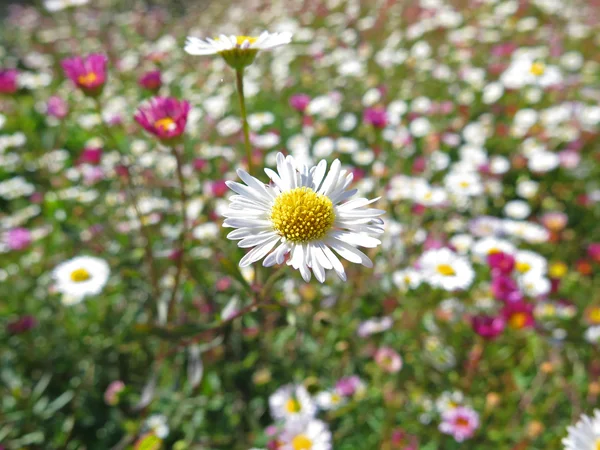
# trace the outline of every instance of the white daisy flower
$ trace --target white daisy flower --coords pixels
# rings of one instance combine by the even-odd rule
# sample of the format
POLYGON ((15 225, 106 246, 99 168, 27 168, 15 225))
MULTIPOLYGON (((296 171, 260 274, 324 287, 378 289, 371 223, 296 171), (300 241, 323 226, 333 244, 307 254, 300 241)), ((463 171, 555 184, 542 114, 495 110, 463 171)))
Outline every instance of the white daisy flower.
POLYGON ((320 420, 311 420, 304 423, 295 423, 287 425, 281 434, 278 439, 280 444, 278 448, 281 450, 332 450, 332 436, 326 424, 320 420))
POLYGON ((531 272, 526 274, 518 279, 518 283, 522 291, 528 296, 533 298, 542 296, 546 295, 550 292, 551 288, 551 284, 550 280, 540 273, 535 272, 531 272))
POLYGON ((287 423, 298 422, 305 422, 311 419, 316 415, 317 407, 307 390, 301 385, 293 385, 289 384, 282 387, 275 391, 269 398, 269 404, 271 416, 276 420, 282 420, 287 423))
POLYGON ((270 33, 265 31, 258 36, 231 35, 229 36, 222 34, 215 38, 208 38, 202 39, 191 36, 187 38, 184 50, 191 55, 207 55, 218 54, 222 56, 228 64, 234 68, 242 68, 252 63, 259 50, 269 50, 290 43, 293 34, 289 32, 282 32, 270 33))
POLYGON ((343 281, 347 280, 344 267, 332 250, 349 261, 372 268, 372 261, 358 247, 374 248, 382 242, 369 234, 383 234, 383 221, 377 217, 383 214, 383 210, 363 208, 379 199, 369 200, 362 198, 347 201, 357 190, 347 190, 354 176, 341 169, 341 162, 335 159, 326 175, 327 163, 323 161, 311 168, 297 165, 293 157, 278 153, 277 158, 277 172, 270 169, 264 169, 274 184, 266 185, 242 170, 236 171, 246 185, 230 181, 226 183, 237 195, 231 197, 230 208, 222 214, 226 217, 223 226, 237 229, 228 234, 228 239, 239 240, 238 246, 242 248, 254 247, 239 263, 240 267, 245 267, 265 257, 263 266, 268 267, 284 262, 286 255, 290 254, 287 264, 300 271, 305 282, 310 281, 312 271, 319 282, 325 282, 325 269, 333 269, 343 281))
POLYGON ((329 390, 327 391, 322 391, 316 395, 316 402, 320 409, 325 410, 336 410, 346 402, 346 398, 339 393, 335 390, 329 390))
POLYGON ((516 251, 515 246, 509 241, 490 236, 479 240, 473 245, 472 252, 475 260, 485 262, 489 255, 502 252, 506 254, 513 255, 516 251))
POLYGON ((565 450, 597 450, 600 445, 600 410, 596 409, 593 416, 582 415, 579 421, 574 426, 570 426, 567 428, 568 434, 562 441, 565 450))
POLYGON ((169 432, 169 428, 166 416, 159 414, 155 414, 148 417, 145 423, 145 428, 154 433, 159 438, 164 440, 168 436, 169 432))
POLYGON ((483 187, 479 175, 475 172, 455 172, 457 171, 448 173, 444 179, 445 186, 451 194, 462 196, 480 196, 483 192, 483 187))
POLYGON ((70 299, 68 303, 71 304, 76 303, 81 300, 86 296, 100 294, 107 281, 110 273, 110 269, 106 261, 99 258, 84 256, 80 256, 64 262, 58 265, 53 271, 52 275, 56 284, 56 289, 70 299))
POLYGON ((397 287, 402 290, 410 290, 418 288, 423 280, 421 273, 416 270, 409 268, 397 271, 392 274, 392 280, 394 284, 397 287))
POLYGON ((474 270, 467 259, 446 248, 425 251, 419 260, 419 264, 424 281, 435 287, 439 287, 448 291, 459 289, 464 289, 470 286, 475 276, 474 270))
POLYGON ((546 274, 547 270, 547 262, 544 257, 532 251, 526 250, 520 250, 515 253, 515 269, 519 274, 524 275, 534 273, 541 275, 546 274))

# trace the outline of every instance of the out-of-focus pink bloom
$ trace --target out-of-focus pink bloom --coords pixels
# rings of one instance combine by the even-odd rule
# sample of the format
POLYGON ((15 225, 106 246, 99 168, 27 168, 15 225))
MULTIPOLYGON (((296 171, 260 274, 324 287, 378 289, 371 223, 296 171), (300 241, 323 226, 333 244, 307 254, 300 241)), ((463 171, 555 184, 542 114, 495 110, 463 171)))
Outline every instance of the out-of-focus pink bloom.
POLYGON ((198 171, 202 171, 208 164, 208 161, 204 159, 199 158, 195 158, 197 159, 194 159, 193 164, 194 169, 198 171))
POLYGON ((106 404, 113 406, 118 404, 119 400, 119 394, 125 389, 125 385, 123 381, 117 380, 110 383, 106 390, 104 394, 104 399, 106 404))
POLYGON ((561 167, 568 169, 573 169, 577 167, 581 161, 581 157, 579 153, 575 151, 569 150, 563 150, 558 154, 561 167))
POLYGON ((5 237, 6 243, 11 250, 22 250, 26 248, 31 244, 32 240, 31 232, 24 228, 14 228, 7 231, 5 237))
POLYGON ((0 70, 0 94, 11 94, 15 93, 18 89, 18 84, 17 79, 18 75, 18 71, 14 69, 7 69, 5 70, 0 70))
POLYGON ((66 76, 74 82, 76 86, 80 88, 86 95, 95 96, 100 94, 105 84, 107 75, 106 68, 108 58, 102 54, 92 54, 85 57, 76 57, 64 59, 61 64, 66 76))
POLYGON ((442 422, 439 426, 439 430, 443 433, 452 435, 457 442, 461 442, 472 437, 479 426, 479 417, 478 413, 469 407, 460 406, 455 408, 450 408, 442 413, 442 422))
POLYGON ((549 230, 555 232, 559 232, 564 229, 568 222, 568 217, 565 213, 559 212, 548 212, 543 215, 540 219, 541 223, 549 230))
POLYGON ((427 166, 427 162, 426 158, 422 157, 416 157, 414 161, 412 167, 412 173, 414 174, 418 174, 424 172, 427 166))
POLYGON ((92 185, 104 179, 104 173, 103 169, 99 166, 87 165, 87 164, 83 166, 83 174, 84 182, 88 185, 92 185))
POLYGON ((519 47, 516 44, 512 43, 503 43, 498 45, 497 45, 492 48, 491 53, 494 56, 504 57, 509 56, 519 47))
POLYGON ((229 190, 229 188, 228 188, 225 180, 215 180, 217 181, 210 182, 210 191, 214 196, 219 197, 223 197, 229 190))
POLYGON ((103 152, 102 148, 85 148, 78 159, 78 164, 85 164, 96 165, 100 164, 103 152))
POLYGON ((8 323, 7 326, 7 330, 9 334, 20 334, 29 331, 37 325, 37 320, 32 315, 26 315, 8 323))
POLYGON ((401 370, 403 364, 401 356, 393 349, 389 347, 380 347, 375 353, 374 358, 379 367, 385 371, 389 373, 395 373, 401 370))
POLYGON ((407 434, 404 430, 398 428, 393 430, 391 434, 390 441, 393 449, 402 450, 418 450, 419 447, 417 439, 415 436, 407 434))
POLYGON ((515 267, 515 259, 512 255, 501 252, 491 253, 487 256, 487 262, 490 267, 495 275, 510 275, 515 267))
POLYGON ((139 107, 134 117, 137 122, 146 130, 160 139, 166 141, 178 138, 184 132, 190 108, 190 104, 186 101, 180 101, 171 97, 155 97, 147 104, 139 107))
POLYGON ((502 314, 505 318, 509 326, 516 329, 530 328, 535 325, 535 320, 533 314, 533 305, 522 301, 518 302, 506 303, 502 310, 502 314))
POLYGON ((479 335, 486 339, 490 340, 494 339, 498 336, 504 331, 506 324, 504 317, 500 316, 495 317, 493 316, 479 315, 474 317, 473 317, 471 322, 474 331, 479 335))
POLYGON ((295 94, 290 97, 289 102, 290 106, 294 109, 300 112, 304 112, 308 106, 311 100, 310 96, 306 94, 295 94))
POLYGON ((366 108, 363 113, 363 122, 372 126, 377 129, 381 129, 385 128, 388 122, 387 112, 384 108, 380 107, 366 108))
POLYGON ((231 278, 227 277, 223 277, 218 279, 215 285, 217 291, 222 292, 230 288, 230 287, 232 283, 231 278))
POLYGON ((433 237, 429 236, 428 236, 423 244, 424 251, 425 250, 429 250, 440 249, 446 246, 443 240, 437 239, 433 237))
POLYGON ((600 243, 592 243, 588 245, 587 252, 590 258, 594 260, 596 263, 600 263, 600 243))
POLYGON ((162 82, 161 73, 158 69, 153 71, 149 71, 142 74, 138 80, 138 84, 142 87, 148 90, 153 91, 157 91, 162 86, 162 82))
POLYGON ((358 336, 362 337, 366 337, 376 333, 382 332, 390 328, 393 324, 393 320, 389 317, 383 317, 381 318, 375 318, 369 319, 361 323, 358 328, 357 332, 358 336))
POLYGON ((68 106, 66 102, 62 98, 58 96, 52 96, 48 99, 47 106, 47 114, 52 117, 54 117, 58 119, 62 119, 67 116, 68 112, 68 106))
POLYGON ((521 300, 523 296, 522 295, 515 280, 510 277, 501 275, 500 276, 496 276, 492 279, 491 288, 492 293, 496 299, 505 302, 517 302, 521 300))
POLYGON ((336 384, 335 388, 338 393, 343 396, 349 397, 364 389, 364 384, 358 376, 354 375, 347 377, 341 378, 336 384))

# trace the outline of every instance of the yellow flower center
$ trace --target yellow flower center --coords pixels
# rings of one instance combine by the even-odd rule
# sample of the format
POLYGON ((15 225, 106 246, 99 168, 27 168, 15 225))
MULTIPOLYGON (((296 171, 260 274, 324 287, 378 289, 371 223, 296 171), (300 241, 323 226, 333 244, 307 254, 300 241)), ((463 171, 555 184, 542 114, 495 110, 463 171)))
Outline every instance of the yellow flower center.
POLYGON ((240 46, 247 40, 249 43, 250 44, 256 43, 257 37, 245 36, 241 35, 243 36, 236 36, 237 45, 240 46))
POLYGON ((90 72, 84 75, 80 75, 77 79, 79 84, 83 86, 89 87, 90 86, 97 81, 97 77, 98 78, 96 74, 92 72, 90 72))
POLYGON ((335 220, 334 205, 328 197, 317 193, 312 189, 305 187, 300 187, 282 193, 275 199, 270 218, 274 229, 287 240, 296 243, 305 243, 323 238, 332 227, 335 220))
POLYGON ((335 404, 340 403, 341 399, 340 395, 336 394, 332 394, 331 399, 331 403, 335 404))
POLYGON ((567 273, 568 269, 567 265, 561 262, 556 262, 558 263, 555 263, 550 266, 549 273, 552 278, 562 278, 567 273))
POLYGON ((468 425, 470 424, 467 418, 459 417, 456 421, 456 425, 462 427, 470 426, 468 425))
POLYGON ((437 272, 442 275, 445 276, 453 276, 457 274, 450 264, 441 264, 437 266, 437 272))
POLYGON ((311 450, 312 448, 312 440, 305 435, 301 434, 294 437, 292 441, 292 446, 294 450, 311 450))
POLYGON ((286 410, 290 413, 297 413, 301 410, 301 406, 299 402, 295 399, 292 398, 287 401, 285 406, 286 410))
POLYGON ((545 70, 545 66, 544 64, 539 62, 536 62, 531 65, 530 69, 530 73, 534 75, 535 76, 540 76, 544 74, 545 70))
POLYGON ((522 312, 518 312, 510 316, 509 322, 510 326, 514 328, 519 329, 523 328, 526 324, 527 318, 526 314, 522 312))
POLYGON ((516 269, 521 273, 525 273, 529 271, 531 269, 531 265, 525 262, 517 262, 515 265, 516 269))
POLYGON ((600 439, 599 437, 596 441, 596 450, 600 450, 600 439))
POLYGON ((501 253, 501 250, 495 247, 491 248, 487 251, 488 255, 492 255, 496 254, 501 253))
POLYGON ((176 127, 176 123, 175 122, 172 118, 168 117, 165 117, 158 120, 154 123, 154 127, 164 132, 172 131, 176 127))
POLYGON ((462 188, 466 188, 470 186, 470 183, 467 181, 461 181, 459 184, 460 187, 462 188))
POLYGON ((588 317, 591 323, 600 323, 600 307, 592 307, 589 312, 589 316, 588 317))
POLYGON ((80 268, 75 270, 71 273, 70 277, 72 281, 77 283, 86 281, 91 278, 90 274, 87 270, 83 268, 80 268))

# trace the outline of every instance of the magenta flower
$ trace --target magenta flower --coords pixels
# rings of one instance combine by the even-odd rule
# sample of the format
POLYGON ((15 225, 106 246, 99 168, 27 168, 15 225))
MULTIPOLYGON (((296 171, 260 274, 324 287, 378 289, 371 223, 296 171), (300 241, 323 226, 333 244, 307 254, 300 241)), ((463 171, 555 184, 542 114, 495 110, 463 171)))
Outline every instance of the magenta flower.
POLYGON ((401 370, 403 363, 401 356, 393 349, 389 347, 380 347, 375 353, 374 358, 379 367, 383 370, 389 373, 395 373, 401 370))
POLYGON ((190 108, 190 104, 186 101, 180 101, 174 98, 168 97, 154 97, 149 103, 139 108, 134 117, 137 122, 146 130, 157 137, 162 140, 169 140, 177 138, 184 132, 190 108))
POLYGON ((290 106, 294 109, 302 113, 306 110, 311 100, 310 96, 306 94, 295 94, 290 97, 289 102, 290 106))
POLYGON ((153 71, 149 71, 142 74, 138 80, 138 84, 145 89, 152 91, 157 91, 162 86, 162 82, 161 73, 158 69, 153 71))
POLYGON ((14 69, 6 69, 4 70, 0 70, 0 94, 12 94, 16 92, 18 88, 17 79, 18 71, 14 69))
POLYGON ((479 426, 479 414, 470 407, 460 406, 455 408, 451 408, 445 411, 442 415, 442 422, 439 426, 439 429, 442 433, 452 435, 457 442, 461 442, 472 437, 479 426))
POLYGON ((76 86, 80 88, 86 95, 95 96, 100 94, 105 83, 107 74, 106 69, 106 65, 108 60, 106 56, 102 54, 91 54, 84 58, 80 57, 76 57, 64 59, 61 63, 66 76, 74 82, 76 86))
POLYGON ((9 334, 20 334, 28 331, 34 328, 37 324, 37 320, 33 316, 29 315, 25 315, 7 324, 7 330, 9 334))
POLYGON ((472 318, 471 323, 474 331, 483 338, 489 340, 493 340, 504 331, 506 324, 504 317, 498 315, 497 317, 484 315, 479 315, 472 318))
POLYGON ((520 301, 521 302, 510 303, 506 303, 502 310, 502 314, 511 328, 517 329, 530 328, 535 325, 535 320, 533 314, 533 305, 520 301))
POLYGON ((53 96, 48 99, 47 106, 47 114, 52 117, 54 117, 58 119, 62 119, 67 116, 68 112, 68 106, 66 102, 62 98, 58 96, 53 96))
POLYGON ((515 259, 512 255, 502 252, 498 252, 496 253, 490 253, 487 257, 487 262, 491 269, 494 275, 510 275, 515 267, 515 259))
POLYGON ((119 394, 125 389, 125 385, 123 381, 118 380, 110 383, 106 390, 104 394, 104 399, 106 404, 113 406, 118 404, 119 400, 119 394))
POLYGON ((358 376, 354 375, 347 377, 341 378, 336 384, 335 388, 336 392, 343 396, 348 397, 352 396, 358 392, 364 389, 364 383, 358 376))
POLYGON ((85 164, 96 165, 100 164, 103 152, 102 148, 85 148, 82 152, 78 159, 77 164, 85 164))
POLYGON ((22 250, 28 247, 32 241, 32 237, 30 231, 24 228, 14 228, 6 231, 5 239, 6 243, 11 250, 22 250))
POLYGON ((600 263, 600 243, 592 243, 588 245, 587 249, 587 253, 595 262, 600 263))
POLYGON ((523 297, 522 293, 521 293, 515 280, 508 276, 502 275, 498 275, 493 278, 491 284, 491 290, 494 297, 498 300, 509 303, 521 301, 523 297))
POLYGON ((374 128, 381 129, 385 128, 388 122, 387 113, 385 109, 381 107, 366 108, 363 113, 363 122, 367 124, 372 125, 374 128))

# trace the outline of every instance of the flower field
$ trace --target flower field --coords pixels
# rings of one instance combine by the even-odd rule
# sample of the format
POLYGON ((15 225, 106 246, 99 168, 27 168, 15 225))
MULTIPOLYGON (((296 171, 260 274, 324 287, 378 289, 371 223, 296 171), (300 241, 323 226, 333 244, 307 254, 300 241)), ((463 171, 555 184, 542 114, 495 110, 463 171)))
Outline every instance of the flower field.
POLYGON ((0 7, 0 450, 161 450, 485 450, 600 450, 600 199, 600 2, 583 0, 290 0, 121 2, 114 0, 42 0, 35 6, 0 7))

